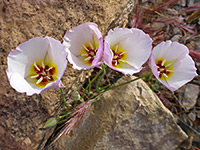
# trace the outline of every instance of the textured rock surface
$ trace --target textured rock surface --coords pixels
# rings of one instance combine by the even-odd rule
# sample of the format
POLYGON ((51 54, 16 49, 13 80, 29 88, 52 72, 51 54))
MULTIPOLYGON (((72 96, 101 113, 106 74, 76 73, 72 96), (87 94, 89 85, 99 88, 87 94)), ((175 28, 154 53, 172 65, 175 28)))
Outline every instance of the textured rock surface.
MULTIPOLYGON (((53 150, 55 149, 60 150, 64 149, 73 150, 174 150, 181 142, 187 138, 187 136, 176 123, 172 115, 169 110, 165 108, 158 98, 151 90, 143 81, 139 80, 128 85, 122 86, 107 92, 102 95, 101 100, 94 104, 94 106, 84 119, 79 125, 73 132, 73 133, 65 137, 56 143, 50 148, 53 150)), ((126 77, 119 80, 118 83, 122 83, 123 82, 131 79, 130 77, 126 77)))
MULTIPOLYGON (((18 93, 10 87, 5 73, 6 67, 6 58, 11 49, 13 49, 19 44, 24 42, 33 37, 40 36, 40 37, 49 36, 61 41, 66 31, 73 27, 85 22, 94 22, 98 24, 101 31, 105 34, 109 25, 115 20, 119 21, 121 26, 125 26, 128 20, 127 19, 128 13, 124 10, 130 0, 97 0, 93 1, 89 0, 33 0, 4 0, 0 2, 0 78, 1 76, 0 88, 0 149, 7 150, 31 150, 37 148, 46 131, 40 129, 48 118, 56 112, 60 99, 59 90, 50 90, 39 95, 28 97, 24 94, 18 93), (123 11, 124 15, 119 16, 123 11), (121 20, 117 19, 121 16, 121 20)), ((70 64, 63 78, 64 84, 68 87, 79 73, 71 68, 70 64)))
POLYGON ((182 106, 186 108, 186 110, 188 110, 192 108, 196 105, 198 96, 199 94, 199 86, 194 84, 188 84, 183 88, 185 88, 184 91, 184 96, 182 98, 181 102, 182 106))

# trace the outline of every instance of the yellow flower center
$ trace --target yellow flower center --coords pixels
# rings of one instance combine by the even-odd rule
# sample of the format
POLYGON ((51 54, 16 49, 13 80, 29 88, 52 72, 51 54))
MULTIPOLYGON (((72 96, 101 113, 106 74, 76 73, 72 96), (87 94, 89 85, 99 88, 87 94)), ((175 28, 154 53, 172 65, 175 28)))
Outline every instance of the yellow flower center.
POLYGON ((121 68, 122 63, 126 63, 127 57, 127 51, 123 49, 121 45, 114 45, 110 46, 111 51, 112 49, 113 54, 113 58, 112 63, 113 67, 117 68, 121 68))
POLYGON ((31 65, 29 75, 25 78, 35 84, 36 86, 41 87, 45 87, 48 83, 53 82, 59 78, 57 76, 58 72, 58 68, 56 64, 50 59, 48 55, 46 55, 44 59, 35 62, 31 65))
POLYGON ((94 60, 95 57, 99 46, 99 42, 98 39, 94 38, 93 41, 83 44, 82 47, 80 55, 80 57, 83 61, 85 64, 90 65, 91 65, 93 60, 94 60))
POLYGON ((165 58, 157 58, 155 61, 156 66, 159 74, 159 79, 163 81, 167 82, 167 78, 168 80, 173 74, 174 73, 173 66, 176 61, 176 60, 167 61, 165 58))

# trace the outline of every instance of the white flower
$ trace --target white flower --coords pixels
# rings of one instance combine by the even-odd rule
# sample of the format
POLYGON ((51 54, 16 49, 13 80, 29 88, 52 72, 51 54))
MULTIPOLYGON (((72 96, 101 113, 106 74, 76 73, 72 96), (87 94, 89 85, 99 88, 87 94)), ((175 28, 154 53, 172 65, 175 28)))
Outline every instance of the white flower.
POLYGON ((67 64, 67 59, 66 61, 67 54, 64 49, 64 46, 58 41, 52 38, 48 37, 43 38, 39 37, 35 37, 19 45, 18 45, 16 49, 11 51, 7 58, 7 63, 8 67, 6 71, 10 84, 15 90, 22 93, 26 92, 27 95, 39 94, 43 91, 53 87, 61 87, 62 84, 60 80, 66 68, 67 64))
POLYGON ((155 47, 154 48, 152 52, 152 54, 150 58, 150 65, 153 73, 158 80, 164 85, 168 88, 173 91, 177 90, 177 89, 193 79, 196 75, 197 77, 196 68, 194 62, 190 56, 189 55, 189 51, 187 47, 177 42, 165 41, 167 42, 162 42, 155 47))
POLYGON ((63 44, 65 47, 65 49, 68 53, 68 59, 71 64, 73 64, 73 68, 76 69, 80 70, 83 69, 88 69, 101 65, 101 59, 103 51, 103 40, 102 35, 97 26, 95 23, 85 23, 73 28, 66 33, 63 39, 63 44))
POLYGON ((152 39, 146 34, 141 30, 134 28, 129 29, 125 28, 115 28, 114 31, 112 30, 109 31, 107 36, 105 37, 104 46, 104 52, 103 59, 106 64, 111 68, 121 72, 125 74, 129 74, 131 75, 138 72, 142 69, 142 65, 147 61, 151 53, 152 43, 152 39))

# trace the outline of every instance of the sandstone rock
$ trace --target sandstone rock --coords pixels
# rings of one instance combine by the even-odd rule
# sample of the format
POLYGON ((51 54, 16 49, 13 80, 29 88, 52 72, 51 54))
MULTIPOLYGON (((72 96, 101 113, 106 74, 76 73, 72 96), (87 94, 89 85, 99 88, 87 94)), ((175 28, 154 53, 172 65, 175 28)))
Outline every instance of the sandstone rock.
MULTIPOLYGON (((187 136, 176 123, 170 111, 166 109, 159 99, 142 80, 129 84, 122 86, 107 92, 103 94, 100 100, 94 104, 94 106, 75 130, 71 134, 64 137, 47 149, 51 150, 60 150, 64 149, 71 150, 174 150, 181 142, 187 138, 187 136)), ((134 77, 122 77, 116 84, 131 80, 134 77)))
MULTIPOLYGON (((5 73, 6 67, 6 58, 12 48, 14 50, 17 45, 24 42, 33 37, 39 36, 41 37, 50 36, 61 41, 66 31, 73 27, 85 22, 94 22, 98 24, 101 31, 105 34, 110 24, 119 25, 123 28, 128 21, 127 17, 129 13, 126 8, 128 3, 133 3, 133 1, 125 0, 97 0, 93 1, 87 0, 43 0, 4 0, 0 2, 0 75, 1 79, 0 86, 0 149, 7 150, 31 150, 36 149, 41 141, 45 141, 51 131, 46 132, 46 131, 40 129, 49 117, 55 114, 56 110, 59 108, 60 98, 59 89, 55 90, 49 90, 40 95, 36 95, 29 97, 24 94, 17 93, 9 84, 5 73), (118 24, 112 22, 117 20, 118 24)), ((69 88, 80 72, 72 69, 70 64, 63 78, 63 82, 66 87, 69 88)), ((87 74, 87 71, 82 75, 83 79, 87 74)), ((41 148, 42 144, 38 147, 41 148)))

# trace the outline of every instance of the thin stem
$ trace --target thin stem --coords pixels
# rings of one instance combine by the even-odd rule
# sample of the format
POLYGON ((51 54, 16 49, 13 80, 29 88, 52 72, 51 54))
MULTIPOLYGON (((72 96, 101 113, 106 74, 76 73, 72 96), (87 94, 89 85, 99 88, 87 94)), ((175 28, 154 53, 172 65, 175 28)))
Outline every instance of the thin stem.
POLYGON ((88 79, 89 84, 87 85, 89 85, 88 92, 89 94, 91 90, 91 85, 90 76, 88 79))
POLYGON ((96 90, 100 89, 99 88, 99 84, 102 79, 104 76, 106 72, 105 68, 101 69, 103 70, 103 73, 98 80, 96 86, 96 90))
MULTIPOLYGON (((97 93, 99 94, 95 96, 97 97, 106 92, 112 89, 125 85, 138 80, 144 77, 150 76, 152 73, 152 72, 149 73, 142 76, 129 81, 116 85, 104 90, 105 91, 103 91, 99 93, 97 93)), ((89 98, 90 99, 91 99, 95 97, 94 95, 89 98)))
POLYGON ((87 86, 84 91, 82 97, 83 98, 86 92, 86 91, 89 87, 99 76, 104 70, 107 66, 106 65, 102 65, 102 68, 96 75, 92 80, 87 86))
POLYGON ((62 100, 64 104, 67 108, 69 108, 68 103, 67 105, 66 101, 63 89, 61 87, 60 89, 62 97, 62 100))

